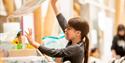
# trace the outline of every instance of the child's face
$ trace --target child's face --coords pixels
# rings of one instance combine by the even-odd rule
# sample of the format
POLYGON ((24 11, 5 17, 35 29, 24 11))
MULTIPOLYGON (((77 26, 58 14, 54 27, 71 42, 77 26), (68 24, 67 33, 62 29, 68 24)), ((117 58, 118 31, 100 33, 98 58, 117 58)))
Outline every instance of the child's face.
POLYGON ((67 40, 72 40, 76 38, 77 36, 77 32, 76 34, 77 31, 73 28, 69 26, 69 28, 68 26, 65 30, 65 36, 67 40))
POLYGON ((18 37, 18 38, 21 42, 22 39, 22 31, 18 37))
POLYGON ((125 34, 124 30, 122 30, 118 32, 120 36, 124 36, 125 34))

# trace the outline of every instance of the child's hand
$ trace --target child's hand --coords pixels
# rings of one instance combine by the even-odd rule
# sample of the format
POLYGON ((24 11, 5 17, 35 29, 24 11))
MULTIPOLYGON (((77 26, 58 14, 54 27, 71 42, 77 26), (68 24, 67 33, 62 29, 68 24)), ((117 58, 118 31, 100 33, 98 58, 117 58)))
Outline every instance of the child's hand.
POLYGON ((28 29, 28 32, 26 32, 26 37, 31 45, 35 47, 36 48, 37 48, 41 45, 39 43, 33 40, 32 35, 32 29, 28 29))
POLYGON ((28 29, 28 32, 26 32, 26 35, 25 35, 28 40, 28 41, 32 46, 33 42, 32 33, 32 29, 28 29))

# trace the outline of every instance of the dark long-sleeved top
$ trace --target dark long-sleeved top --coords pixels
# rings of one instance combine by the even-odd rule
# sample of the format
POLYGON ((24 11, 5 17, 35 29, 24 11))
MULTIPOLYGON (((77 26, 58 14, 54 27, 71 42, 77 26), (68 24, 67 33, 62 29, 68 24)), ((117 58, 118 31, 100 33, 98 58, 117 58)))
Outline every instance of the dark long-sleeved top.
MULTIPOLYGON (((84 49, 83 44, 82 42, 77 43, 79 44, 71 45, 72 43, 73 42, 69 41, 66 47, 67 48, 59 49, 52 49, 45 47, 41 45, 38 49, 39 49, 41 53, 45 54, 52 57, 62 57, 63 58, 63 62, 68 61, 70 61, 72 63, 82 63, 83 57, 84 56, 83 53, 84 49)), ((63 31, 65 30, 67 23, 66 19, 64 18, 62 14, 58 14, 60 15, 57 15, 57 19, 63 31)))
POLYGON ((125 56, 125 37, 123 37, 125 36, 121 37, 117 35, 115 36, 114 37, 112 43, 111 49, 114 50, 115 50, 116 54, 121 56, 121 57, 125 56))

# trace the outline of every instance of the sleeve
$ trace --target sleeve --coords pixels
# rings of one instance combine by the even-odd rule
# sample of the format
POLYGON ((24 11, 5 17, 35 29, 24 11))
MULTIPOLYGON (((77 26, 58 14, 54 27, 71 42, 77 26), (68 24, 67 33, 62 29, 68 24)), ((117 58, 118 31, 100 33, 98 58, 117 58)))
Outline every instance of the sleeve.
POLYGON ((67 25, 67 22, 63 15, 61 13, 56 16, 59 24, 61 27, 63 31, 64 32, 67 25))
POLYGON ((115 37, 117 36, 113 37, 112 46, 111 45, 111 50, 115 50, 115 49, 117 45, 117 37, 115 37))
POLYGON ((69 47, 61 49, 52 49, 45 47, 41 45, 40 46, 39 48, 38 48, 40 52, 49 56, 54 57, 68 57, 79 53, 80 51, 80 46, 78 45, 69 46, 69 47))

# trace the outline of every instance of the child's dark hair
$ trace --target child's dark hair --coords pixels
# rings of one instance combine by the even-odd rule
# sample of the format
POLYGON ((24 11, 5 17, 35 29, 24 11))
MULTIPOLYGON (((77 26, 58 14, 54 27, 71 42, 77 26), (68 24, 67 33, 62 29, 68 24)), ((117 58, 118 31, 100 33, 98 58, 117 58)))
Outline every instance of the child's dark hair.
POLYGON ((117 36, 118 35, 120 34, 118 32, 123 31, 125 32, 125 26, 123 24, 119 24, 117 30, 117 36))
POLYGON ((90 52, 90 56, 92 56, 92 54, 96 52, 98 49, 99 48, 95 47, 91 49, 90 52))
POLYGON ((16 38, 20 36, 22 31, 19 31, 16 36, 16 38))
POLYGON ((68 21, 68 25, 72 27, 76 30, 81 31, 81 40, 85 39, 85 41, 83 41, 84 45, 84 52, 85 50, 84 55, 84 63, 87 63, 88 61, 88 56, 89 44, 89 40, 87 36, 87 35, 89 31, 89 24, 85 21, 87 20, 83 20, 83 21, 78 17, 74 18, 73 18, 68 21))
POLYGON ((125 32, 125 26, 123 24, 119 24, 117 30, 118 31, 124 30, 125 32))

